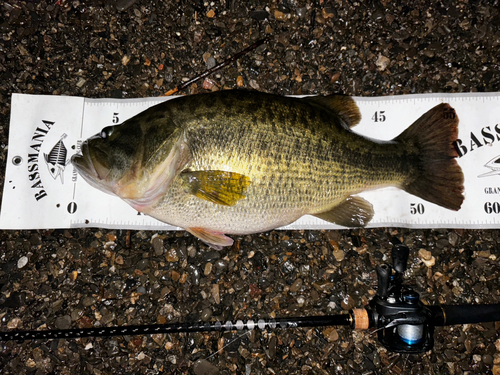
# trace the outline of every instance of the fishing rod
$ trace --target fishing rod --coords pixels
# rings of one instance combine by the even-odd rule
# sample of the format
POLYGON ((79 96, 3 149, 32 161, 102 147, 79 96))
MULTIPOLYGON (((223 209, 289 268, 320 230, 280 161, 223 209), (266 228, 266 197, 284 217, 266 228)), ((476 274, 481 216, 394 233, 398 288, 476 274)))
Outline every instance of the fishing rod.
POLYGON ((353 309, 346 313, 334 315, 279 318, 230 322, 198 323, 179 323, 144 325, 137 325, 94 328, 54 330, 13 330, 0 332, 0 341, 17 340, 40 340, 67 338, 100 337, 153 334, 222 331, 237 331, 258 329, 263 330, 285 329, 305 327, 345 326, 361 330, 375 328, 378 334, 378 339, 387 350, 401 353, 418 354, 432 349, 434 342, 433 335, 434 327, 500 321, 500 304, 466 305, 442 305, 428 306, 421 303, 419 294, 410 287, 404 284, 403 275, 406 270, 410 248, 393 238, 392 265, 384 264, 376 266, 378 284, 377 293, 366 308, 353 309))

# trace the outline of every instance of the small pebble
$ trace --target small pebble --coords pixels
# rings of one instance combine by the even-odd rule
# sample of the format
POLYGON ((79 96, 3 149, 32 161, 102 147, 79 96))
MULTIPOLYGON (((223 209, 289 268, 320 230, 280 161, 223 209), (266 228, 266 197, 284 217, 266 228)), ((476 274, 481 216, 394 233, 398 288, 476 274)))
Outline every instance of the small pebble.
POLYGON ((133 5, 137 0, 117 0, 115 4, 117 10, 121 12, 124 11, 133 5))
POLYGON ((282 21, 286 19, 286 17, 284 13, 280 11, 276 10, 274 13, 274 16, 276 20, 282 21))
POLYGON ((207 262, 213 262, 221 258, 220 251, 212 250, 209 251, 204 253, 203 256, 203 260, 207 262))
POLYGON ((210 275, 210 274, 212 271, 212 266, 213 268, 212 262, 211 264, 210 262, 206 264, 204 270, 204 275, 206 276, 210 275))
POLYGON ((142 271, 143 270, 147 269, 149 265, 149 260, 147 259, 142 259, 136 264, 136 268, 142 271))
POLYGON ((207 360, 205 359, 198 359, 200 360, 196 361, 193 367, 193 372, 194 370, 195 375, 215 375, 219 374, 219 369, 214 365, 207 360))
POLYGON ((301 7, 303 8, 297 8, 296 13, 299 18, 304 18, 307 14, 307 8, 305 7, 301 7))
POLYGON ((489 250, 481 250, 483 251, 479 251, 478 254, 479 257, 488 258, 490 257, 491 253, 489 250))
POLYGON ((171 277, 173 281, 177 281, 179 280, 181 276, 178 272, 173 270, 172 272, 171 270, 171 277))
POLYGON ((276 336, 273 335, 269 341, 268 348, 268 355, 269 359, 273 360, 276 356, 277 346, 277 340, 276 336))
POLYGON ((215 61, 214 57, 211 56, 207 58, 206 63, 206 68, 209 69, 213 68, 216 64, 216 59, 215 61))
POLYGON ((26 266, 26 265, 28 262, 28 258, 26 256, 22 256, 18 261, 17 266, 20 270, 21 269, 26 266))
POLYGON ((321 281, 316 281, 312 283, 313 287, 319 292, 326 292, 330 290, 333 286, 333 283, 329 282, 325 280, 319 280, 321 281))
POLYGON ((190 258, 194 258, 196 255, 196 248, 193 246, 189 246, 187 250, 188 251, 188 255, 190 258))
POLYGON ((21 322, 21 319, 19 318, 12 318, 7 324, 7 328, 11 329, 15 329, 18 328, 21 322))
POLYGON ((83 315, 84 314, 83 310, 79 309, 76 309, 71 312, 71 319, 72 321, 76 321, 80 319, 83 315))
POLYGON ((165 334, 152 334, 151 337, 155 343, 157 343, 161 347, 165 339, 165 334))
POLYGON ((84 307, 88 307, 92 305, 96 302, 96 299, 94 297, 90 296, 87 296, 83 298, 82 303, 84 307))
POLYGON ((435 265, 435 258, 430 251, 428 251, 425 249, 420 249, 418 253, 420 258, 424 264, 428 267, 431 267, 435 265))
POLYGON ((220 259, 215 262, 215 266, 217 270, 222 271, 226 270, 228 266, 228 264, 225 260, 221 259, 220 259))
POLYGON ((163 243, 163 239, 162 239, 155 234, 153 237, 151 243, 152 241, 153 248, 156 256, 160 256, 163 254, 164 250, 163 243))
POLYGON ((220 291, 219 284, 212 284, 211 293, 214 299, 217 304, 220 304, 221 299, 220 298, 220 291))
POLYGON ((456 232, 452 231, 453 232, 450 232, 448 236, 448 240, 451 246, 453 246, 453 247, 457 245, 459 238, 458 234, 456 232))
POLYGON ((339 249, 340 250, 334 250, 333 253, 334 256, 337 261, 340 262, 345 259, 345 255, 344 251, 339 249))
POLYGON ((338 333, 336 329, 332 327, 328 327, 323 330, 323 334, 325 338, 329 342, 333 342, 337 341, 339 337, 338 333))
POLYGON ((211 318, 213 314, 212 310, 208 308, 204 308, 206 309, 203 309, 201 314, 200 319, 205 322, 208 322, 211 318))
POLYGON ((350 310, 354 308, 355 307, 355 303, 354 299, 350 296, 344 297, 341 303, 341 307, 345 310, 350 310))
POLYGON ((294 282, 290 287, 290 292, 295 292, 299 291, 302 286, 303 282, 303 280, 299 278, 294 281, 294 282))
POLYGON ((212 89, 215 85, 215 81, 211 80, 213 79, 205 78, 202 85, 203 89, 208 90, 212 90, 212 89))
POLYGON ((297 297, 297 303, 299 307, 301 307, 305 304, 306 300, 304 296, 301 296, 297 297))
POLYGON ((245 283, 241 280, 236 280, 233 284, 233 288, 237 291, 238 291, 242 290, 245 286, 245 283))
POLYGON ((390 62, 390 59, 386 57, 381 54, 379 54, 379 56, 375 63, 379 71, 383 71, 386 69, 390 62))
POLYGON ((168 249, 165 255, 167 261, 170 262, 175 262, 179 261, 179 257, 178 256, 177 251, 175 248, 171 248, 169 249, 168 249))
POLYGON ((67 315, 60 317, 56 318, 55 323, 55 327, 58 329, 69 329, 71 326, 71 317, 68 315, 67 315))

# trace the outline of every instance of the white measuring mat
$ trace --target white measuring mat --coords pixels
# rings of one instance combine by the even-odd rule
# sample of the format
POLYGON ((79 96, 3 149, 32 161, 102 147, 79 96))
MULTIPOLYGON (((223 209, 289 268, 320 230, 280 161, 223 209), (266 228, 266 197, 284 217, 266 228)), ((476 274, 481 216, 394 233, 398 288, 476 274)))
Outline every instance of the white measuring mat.
MULTIPOLYGON (((12 99, 7 166, 0 218, 0 229, 30 229, 96 227, 123 229, 171 230, 176 228, 139 213, 122 200, 91 187, 78 175, 69 160, 76 153, 81 142, 109 125, 118 124, 149 107, 174 97, 135 99, 91 99, 74 97, 13 94, 12 99)), ((459 118, 459 139, 455 145, 460 155, 458 161, 465 175, 465 199, 459 212, 445 209, 395 188, 387 188, 364 192, 359 194, 373 204, 375 214, 368 227, 392 226, 418 228, 500 228, 500 93, 469 93, 465 94, 426 94, 382 97, 354 97, 362 114, 361 123, 352 130, 375 139, 389 140, 395 137, 427 111, 439 103, 446 102, 454 107, 459 118)), ((305 216, 285 228, 289 229, 339 229, 340 227, 310 216, 305 216)))

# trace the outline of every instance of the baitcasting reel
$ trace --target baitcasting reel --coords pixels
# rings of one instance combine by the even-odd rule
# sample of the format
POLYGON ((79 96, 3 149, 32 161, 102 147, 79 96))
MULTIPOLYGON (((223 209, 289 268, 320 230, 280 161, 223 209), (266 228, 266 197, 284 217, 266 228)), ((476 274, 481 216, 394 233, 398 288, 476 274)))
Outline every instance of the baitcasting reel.
POLYGON ((406 270, 409 252, 409 247, 397 242, 392 249, 393 266, 386 264, 377 266, 378 288, 376 296, 370 302, 371 311, 369 314, 371 319, 370 326, 378 328, 378 339, 388 350, 403 353, 420 353, 430 350, 433 346, 433 338, 434 326, 432 322, 432 311, 422 304, 419 294, 410 287, 403 285, 403 274, 406 270))

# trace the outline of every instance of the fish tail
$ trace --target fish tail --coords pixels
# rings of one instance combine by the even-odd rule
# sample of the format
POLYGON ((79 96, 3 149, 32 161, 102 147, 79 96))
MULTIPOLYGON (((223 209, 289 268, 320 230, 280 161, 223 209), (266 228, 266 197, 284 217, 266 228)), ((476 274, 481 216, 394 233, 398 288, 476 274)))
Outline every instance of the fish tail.
POLYGON ((455 159, 458 155, 453 145, 458 136, 458 117, 454 109, 448 103, 443 103, 436 106, 423 115, 394 140, 417 148, 419 156, 417 168, 414 168, 403 187, 407 192, 443 207, 453 210, 458 211, 464 199, 464 177, 460 167, 455 159))

